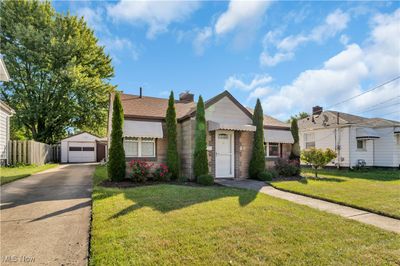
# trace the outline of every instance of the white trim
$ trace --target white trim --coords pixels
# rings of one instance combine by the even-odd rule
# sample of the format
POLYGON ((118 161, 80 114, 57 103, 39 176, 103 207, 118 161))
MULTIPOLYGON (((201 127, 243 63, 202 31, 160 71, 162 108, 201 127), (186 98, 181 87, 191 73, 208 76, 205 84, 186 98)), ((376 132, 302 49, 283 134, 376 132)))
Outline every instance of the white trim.
POLYGON ((280 158, 281 150, 281 143, 275 142, 267 142, 266 145, 266 157, 269 158, 280 158), (278 155, 276 156, 270 155, 269 152, 269 147, 270 143, 273 143, 278 145, 278 155))
POLYGON ((125 154, 125 157, 144 158, 156 158, 156 138, 147 138, 135 137, 135 139, 131 140, 127 140, 127 137, 125 137, 123 143, 125 149, 125 145, 126 141, 129 142, 134 142, 138 143, 138 153, 136 156, 131 154, 125 154), (142 143, 153 143, 153 155, 151 156, 146 156, 142 155, 142 143), (135 140, 136 139, 138 140, 135 140))
POLYGON ((235 158, 234 139, 234 131, 222 130, 219 130, 215 131, 215 174, 215 178, 234 178, 235 174, 235 158), (223 133, 231 136, 231 175, 225 176, 217 176, 217 166, 218 168, 217 161, 218 141, 218 135, 221 133, 223 133))

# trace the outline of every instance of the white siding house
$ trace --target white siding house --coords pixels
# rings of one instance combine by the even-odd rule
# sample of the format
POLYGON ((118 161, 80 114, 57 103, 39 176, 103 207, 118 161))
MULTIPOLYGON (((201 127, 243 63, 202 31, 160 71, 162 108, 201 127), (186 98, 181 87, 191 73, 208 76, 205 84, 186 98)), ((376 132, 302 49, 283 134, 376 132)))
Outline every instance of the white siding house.
POLYGON ((333 150, 337 153, 337 157, 333 162, 327 165, 333 166, 348 167, 354 167, 360 163, 364 163, 368 166, 385 167, 399 167, 400 163, 400 122, 377 118, 372 119, 334 111, 323 111, 320 108, 318 113, 313 110, 314 115, 305 118, 298 121, 300 145, 301 150, 312 147, 325 149, 329 148, 333 150))
MULTIPOLYGON (((9 160, 8 143, 10 139, 10 117, 16 112, 12 108, 2 101, 0 101, 0 164, 2 165, 7 164, 9 160)), ((3 60, 0 57, 0 82, 8 82, 10 78, 3 60)))

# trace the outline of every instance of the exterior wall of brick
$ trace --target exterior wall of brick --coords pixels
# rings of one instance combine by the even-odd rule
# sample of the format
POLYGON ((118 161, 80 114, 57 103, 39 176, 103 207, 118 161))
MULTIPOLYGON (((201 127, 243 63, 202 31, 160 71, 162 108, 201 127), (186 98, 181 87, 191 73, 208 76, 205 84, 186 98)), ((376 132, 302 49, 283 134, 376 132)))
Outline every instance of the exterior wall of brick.
POLYGON ((248 178, 249 163, 250 163, 252 151, 253 141, 253 137, 254 133, 253 132, 249 132, 243 131, 244 132, 235 132, 235 136, 238 133, 239 146, 237 150, 238 156, 239 154, 237 162, 238 161, 237 165, 239 166, 239 172, 235 177, 239 179, 243 179, 248 178))
POLYGON ((182 176, 186 177, 190 179, 194 179, 193 174, 193 161, 194 141, 194 137, 195 123, 194 119, 189 119, 179 124, 180 126, 180 132, 181 136, 178 140, 180 143, 180 148, 181 166, 182 176))
POLYGON ((207 132, 207 137, 208 153, 207 151, 208 156, 209 170, 210 175, 212 175, 215 179, 215 131, 210 131, 212 132, 207 132))
MULTIPOLYGON (((291 152, 292 146, 292 144, 282 143, 281 146, 281 151, 282 157, 279 157, 286 160, 288 160, 291 152)), ((276 161, 280 158, 266 158, 266 169, 270 169, 274 168, 275 164, 275 160, 276 161)))

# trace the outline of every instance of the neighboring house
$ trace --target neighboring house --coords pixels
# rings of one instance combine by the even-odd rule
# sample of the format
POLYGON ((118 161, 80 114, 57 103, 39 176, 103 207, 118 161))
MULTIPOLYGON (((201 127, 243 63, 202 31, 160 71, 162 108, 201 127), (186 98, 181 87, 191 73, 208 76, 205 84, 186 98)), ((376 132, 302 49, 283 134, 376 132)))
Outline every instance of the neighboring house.
POLYGON ((342 167, 353 167, 364 161, 367 166, 388 167, 400 167, 400 122, 379 118, 367 118, 340 112, 332 111, 325 111, 319 106, 313 108, 313 115, 298 121, 300 144, 301 150, 312 147, 321 148, 329 148, 333 150, 337 153, 337 157, 334 162, 328 165, 342 167))
MULTIPOLYGON (((252 113, 238 102, 229 92, 225 91, 205 102, 205 113, 207 124, 207 136, 209 168, 210 174, 217 178, 247 178, 249 163, 251 156, 255 126, 252 125, 252 113)), ((124 112, 124 148, 127 161, 134 159, 140 159, 158 164, 166 161, 167 139, 166 133, 165 118, 168 103, 168 99, 142 96, 140 92, 140 95, 121 94, 121 99, 124 112)), ((193 161, 196 105, 193 94, 187 93, 181 93, 175 104, 178 124, 177 129, 178 152, 180 153, 182 175, 193 180, 193 161)), ((268 156, 274 159, 280 157, 287 158, 290 153, 292 138, 289 126, 269 116, 265 116, 264 124, 268 156)), ((108 132, 111 133, 111 122, 113 95, 110 99, 109 123, 108 132)))
MULTIPOLYGON (((0 164, 2 165, 6 164, 10 161, 8 149, 8 143, 10 139, 10 117, 16 112, 12 108, 2 101, 0 101, 0 164)), ((0 82, 6 82, 10 80, 8 72, 4 63, 0 57, 0 82)))
POLYGON ((96 136, 86 132, 82 132, 75 135, 70 136, 62 140, 61 141, 61 163, 78 163, 95 162, 99 162, 105 159, 107 155, 107 144, 105 143, 108 141, 104 138, 100 138, 96 136))

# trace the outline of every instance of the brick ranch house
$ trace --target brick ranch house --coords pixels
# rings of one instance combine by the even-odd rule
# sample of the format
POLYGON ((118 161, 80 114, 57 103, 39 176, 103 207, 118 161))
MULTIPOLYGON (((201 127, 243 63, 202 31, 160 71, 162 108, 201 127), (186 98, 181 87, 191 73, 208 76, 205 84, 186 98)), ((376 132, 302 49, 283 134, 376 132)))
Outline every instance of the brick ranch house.
MULTIPOLYGON (((205 115, 207 123, 207 135, 209 171, 215 178, 234 178, 241 179, 248 178, 248 168, 251 157, 253 137, 255 128, 252 124, 252 110, 245 107, 227 91, 225 91, 205 102, 205 115)), ((123 134, 126 160, 139 159, 150 162, 156 165, 166 161, 167 138, 166 133, 165 117, 168 103, 168 99, 143 96, 141 92, 140 95, 121 94, 121 99, 124 112, 124 123, 123 134)), ((183 176, 193 179, 193 157, 194 147, 196 103, 194 101, 194 95, 189 93, 181 93, 178 100, 174 101, 177 117, 177 134, 178 150, 181 161, 181 172, 183 176)), ((289 125, 269 116, 264 115, 264 132, 266 148, 266 166, 274 166, 274 161, 278 158, 288 158, 293 141, 289 125)), ((108 139, 110 139, 113 95, 111 95, 110 100, 108 131, 108 139)))

